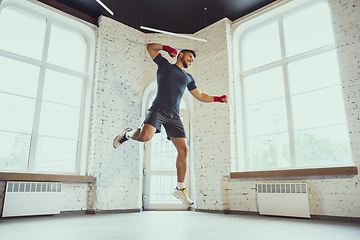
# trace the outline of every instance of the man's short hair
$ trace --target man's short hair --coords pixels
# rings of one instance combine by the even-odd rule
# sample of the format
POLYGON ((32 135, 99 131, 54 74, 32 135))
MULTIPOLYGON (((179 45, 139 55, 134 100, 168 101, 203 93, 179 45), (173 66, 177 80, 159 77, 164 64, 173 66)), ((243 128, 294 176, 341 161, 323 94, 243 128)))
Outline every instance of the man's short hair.
POLYGON ((182 50, 181 50, 177 57, 178 59, 180 54, 181 53, 185 53, 189 52, 193 54, 195 59, 196 57, 196 53, 192 50, 188 49, 184 49, 182 50))

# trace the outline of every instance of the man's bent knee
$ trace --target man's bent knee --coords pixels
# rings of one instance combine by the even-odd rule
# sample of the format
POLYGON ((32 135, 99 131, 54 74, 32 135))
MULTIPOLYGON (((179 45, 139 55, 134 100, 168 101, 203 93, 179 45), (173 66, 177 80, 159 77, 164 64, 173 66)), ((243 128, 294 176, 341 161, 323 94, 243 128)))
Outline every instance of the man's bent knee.
POLYGON ((140 134, 138 138, 137 139, 138 141, 143 142, 149 142, 147 141, 151 140, 152 136, 151 136, 148 134, 140 134))
POLYGON ((142 142, 146 142, 150 140, 151 140, 155 133, 156 129, 156 128, 148 124, 145 124, 141 130, 139 136, 137 138, 138 141, 142 142))

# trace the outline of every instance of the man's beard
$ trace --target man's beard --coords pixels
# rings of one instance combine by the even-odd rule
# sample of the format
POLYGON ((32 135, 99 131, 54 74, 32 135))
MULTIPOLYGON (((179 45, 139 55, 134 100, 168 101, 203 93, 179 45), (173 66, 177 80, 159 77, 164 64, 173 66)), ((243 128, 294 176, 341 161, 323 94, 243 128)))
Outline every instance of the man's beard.
POLYGON ((188 66, 187 62, 185 60, 181 59, 181 61, 183 65, 184 68, 187 68, 188 66))

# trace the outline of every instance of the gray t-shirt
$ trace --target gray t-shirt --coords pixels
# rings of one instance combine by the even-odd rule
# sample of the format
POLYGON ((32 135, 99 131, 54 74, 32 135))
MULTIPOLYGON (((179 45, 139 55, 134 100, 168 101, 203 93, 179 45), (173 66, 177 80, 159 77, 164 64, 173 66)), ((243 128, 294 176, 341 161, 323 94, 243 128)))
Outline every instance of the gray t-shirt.
POLYGON ((160 54, 153 60, 158 66, 157 75, 157 84, 158 88, 156 97, 152 105, 159 107, 167 111, 174 113, 179 114, 181 98, 182 98, 186 86, 190 92, 191 91, 197 88, 195 81, 191 74, 187 73, 180 68, 176 65, 171 63, 160 54))

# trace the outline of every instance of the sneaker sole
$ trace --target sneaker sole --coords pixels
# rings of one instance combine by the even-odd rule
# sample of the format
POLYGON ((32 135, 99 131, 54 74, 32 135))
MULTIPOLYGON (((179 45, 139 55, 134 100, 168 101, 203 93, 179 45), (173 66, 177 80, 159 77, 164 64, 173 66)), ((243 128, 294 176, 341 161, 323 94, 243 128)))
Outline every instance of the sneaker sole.
POLYGON ((193 202, 191 203, 184 202, 181 198, 174 193, 172 195, 178 199, 182 201, 182 203, 183 203, 187 205, 193 205, 194 203, 193 202))
POLYGON ((115 149, 119 147, 122 144, 119 142, 126 133, 131 131, 133 129, 129 128, 126 128, 123 132, 123 133, 116 136, 113 141, 113 146, 115 149))

